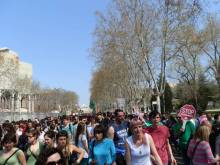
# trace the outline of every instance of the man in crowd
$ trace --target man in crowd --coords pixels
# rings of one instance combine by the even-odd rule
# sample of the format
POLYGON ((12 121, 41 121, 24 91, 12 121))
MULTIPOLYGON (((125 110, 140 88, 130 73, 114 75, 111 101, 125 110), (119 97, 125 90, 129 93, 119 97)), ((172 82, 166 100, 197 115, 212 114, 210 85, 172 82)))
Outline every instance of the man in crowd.
POLYGON ((153 139, 155 146, 160 157, 163 163, 163 165, 168 165, 169 161, 169 158, 172 163, 172 164, 176 165, 177 164, 175 159, 174 158, 169 141, 170 133, 169 134, 169 129, 165 126, 160 124, 161 118, 160 113, 157 111, 152 111, 149 115, 150 120, 152 121, 152 125, 144 130, 151 135, 153 139))
POLYGON ((70 122, 68 117, 67 116, 63 116, 63 121, 61 126, 60 124, 60 128, 59 126, 58 131, 62 131, 63 130, 67 131, 68 135, 69 138, 71 143, 75 142, 74 141, 73 137, 74 131, 73 126, 70 122))
POLYGON ((125 156, 125 141, 128 136, 128 122, 125 121, 125 116, 124 112, 120 109, 116 109, 115 111, 115 115, 116 119, 114 123, 109 127, 108 132, 108 137, 112 138, 114 142, 116 150, 116 163, 121 165, 125 165, 126 164, 124 156, 125 156))
MULTIPOLYGON (((186 104, 180 108, 180 112, 182 109, 182 112, 195 112, 191 114, 193 115, 191 116, 184 116, 179 112, 178 116, 181 117, 182 123, 181 131, 179 139, 179 147, 182 153, 184 164, 184 165, 188 165, 190 164, 190 160, 187 155, 187 151, 189 143, 193 136, 195 132, 196 128, 195 118, 195 114, 196 110, 193 105, 186 104)), ((199 122, 197 127, 203 122, 205 122, 206 118, 207 117, 203 117, 202 112, 201 114, 202 116, 199 117, 199 122)))

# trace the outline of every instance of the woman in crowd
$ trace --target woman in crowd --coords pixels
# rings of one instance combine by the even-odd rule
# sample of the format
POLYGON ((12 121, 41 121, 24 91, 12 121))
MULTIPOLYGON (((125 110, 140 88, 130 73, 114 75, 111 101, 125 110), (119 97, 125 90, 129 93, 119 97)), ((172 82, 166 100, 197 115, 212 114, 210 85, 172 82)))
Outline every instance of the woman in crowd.
POLYGON ((127 138, 125 145, 126 151, 125 156, 127 165, 151 165, 151 159, 155 164, 159 165, 162 165, 162 162, 158 154, 154 144, 153 140, 150 135, 146 134, 148 133, 143 133, 143 128, 142 130, 143 122, 138 119, 132 119, 131 124, 130 122, 130 127, 132 135, 131 136, 127 138), (152 157, 151 155, 152 153, 152 157))
POLYGON ((95 140, 91 142, 90 149, 90 164, 105 165, 116 165, 115 159, 116 157, 115 148, 114 143, 112 139, 106 138, 105 130, 103 125, 98 125, 94 128, 94 132, 95 140))
POLYGON ((83 150, 82 150, 74 145, 69 143, 69 140, 67 131, 63 130, 64 131, 60 131, 57 135, 57 148, 61 150, 65 158, 65 162, 66 161, 68 165, 72 165, 74 163, 80 164, 80 163, 82 160, 84 156, 84 154, 83 150))
POLYGON ((94 131, 94 128, 96 124, 95 118, 93 117, 89 117, 87 121, 87 130, 89 138, 89 140, 88 138, 89 142, 94 138, 94 133, 93 135, 94 131))
POLYGON ((66 165, 65 160, 65 159, 62 152, 59 149, 55 148, 51 147, 53 148, 46 148, 39 156, 37 161, 35 165, 66 165))
POLYGON ((214 156, 213 156, 209 142, 209 137, 211 130, 211 128, 207 125, 200 125, 195 134, 193 139, 190 142, 187 153, 188 157, 192 160, 193 165, 207 165, 217 163, 219 160, 219 158, 214 158, 214 156))
POLYGON ((80 122, 77 127, 75 139, 75 145, 80 148, 83 149, 84 153, 84 157, 81 163, 81 165, 87 165, 88 163, 88 156, 89 158, 88 153, 89 153, 88 142, 86 134, 86 124, 82 122, 80 122))
POLYGON ((51 148, 55 147, 55 139, 56 133, 53 131, 49 131, 45 133, 44 138, 44 143, 46 148, 51 148))
POLYGON ((35 126, 36 131, 37 130, 39 136, 38 137, 38 141, 42 143, 44 142, 44 136, 45 132, 44 132, 40 123, 36 123, 35 126))
POLYGON ((38 138, 38 134, 37 130, 33 129, 30 129, 28 132, 28 145, 26 151, 26 155, 27 165, 34 165, 40 153, 43 149, 43 147, 44 145, 37 140, 38 138))
POLYGON ((14 146, 16 143, 16 135, 13 133, 9 133, 11 132, 7 133, 6 133, 2 141, 4 148, 4 149, 0 151, 0 164, 5 165, 26 165, 25 155, 24 154, 20 149, 14 147, 14 146))

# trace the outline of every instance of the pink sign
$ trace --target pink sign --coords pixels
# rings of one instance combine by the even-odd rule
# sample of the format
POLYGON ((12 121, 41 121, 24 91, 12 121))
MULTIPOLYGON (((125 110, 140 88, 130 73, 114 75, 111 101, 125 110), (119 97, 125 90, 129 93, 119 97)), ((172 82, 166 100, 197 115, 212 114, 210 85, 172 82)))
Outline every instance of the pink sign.
POLYGON ((196 110, 193 105, 185 104, 185 105, 181 107, 179 112, 178 115, 179 116, 184 120, 188 120, 194 118, 196 113, 196 110))

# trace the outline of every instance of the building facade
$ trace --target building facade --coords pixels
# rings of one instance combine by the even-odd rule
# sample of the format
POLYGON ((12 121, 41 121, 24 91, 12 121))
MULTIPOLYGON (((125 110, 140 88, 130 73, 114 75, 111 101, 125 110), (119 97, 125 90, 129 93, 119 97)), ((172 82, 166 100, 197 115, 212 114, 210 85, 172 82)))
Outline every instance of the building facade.
POLYGON ((33 95, 31 94, 32 80, 32 65, 28 63, 21 61, 17 53, 7 48, 0 48, 0 111, 5 112, 13 112, 11 113, 18 112, 33 112, 34 102, 33 95))

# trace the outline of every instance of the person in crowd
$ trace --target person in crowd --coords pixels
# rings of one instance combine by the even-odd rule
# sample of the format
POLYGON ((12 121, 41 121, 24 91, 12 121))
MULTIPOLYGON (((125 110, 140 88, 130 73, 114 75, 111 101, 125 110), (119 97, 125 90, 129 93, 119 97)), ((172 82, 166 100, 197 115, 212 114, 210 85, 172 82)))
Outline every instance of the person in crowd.
POLYGON ((30 120, 28 120, 27 127, 27 131, 34 129, 34 123, 30 120))
POLYGON ((7 123, 3 123, 3 136, 8 133, 12 133, 16 134, 16 132, 12 123, 5 122, 7 123))
MULTIPOLYGON (((179 138, 179 148, 182 154, 183 159, 184 163, 184 165, 188 165, 190 164, 190 160, 187 155, 187 151, 188 147, 190 141, 194 135, 196 129, 195 116, 192 118, 183 119, 180 115, 177 116, 181 117, 182 123, 181 132, 179 138)), ((191 105, 187 104, 180 108, 185 108, 190 110, 192 111, 196 111, 194 107, 191 105)), ((198 125, 200 125, 200 120, 197 121, 199 121, 198 125)), ((203 114, 202 112, 201 115, 203 114)))
POLYGON ((28 134, 28 143, 25 150, 26 150, 26 155, 27 165, 34 165, 40 153, 43 149, 44 147, 43 143, 40 142, 36 139, 38 139, 38 135, 39 135, 37 130, 33 129, 32 129, 27 132, 28 134))
MULTIPOLYGON (((220 136, 219 134, 216 138, 215 145, 215 150, 214 155, 218 158, 220 158, 220 136)), ((220 165, 220 162, 218 162, 217 165, 220 165)))
POLYGON ((176 152, 177 151, 179 151, 178 143, 180 134, 181 134, 181 130, 180 132, 182 126, 182 122, 181 117, 178 117, 177 115, 177 122, 170 128, 171 132, 171 135, 170 139, 173 144, 174 144, 176 152))
POLYGON ((52 122, 49 127, 48 131, 52 131, 56 133, 58 133, 58 129, 56 125, 57 124, 55 124, 52 122))
POLYGON ((87 121, 87 129, 89 140, 88 138, 89 142, 94 138, 94 133, 93 135, 94 131, 94 128, 96 124, 95 119, 96 118, 90 117, 87 121))
POLYGON ((217 125, 219 124, 220 120, 220 114, 216 114, 214 115, 213 128, 217 125))
POLYGON ((39 156, 35 164, 36 165, 67 165, 65 161, 65 159, 63 155, 62 151, 61 151, 58 149, 53 147, 51 148, 46 148, 39 156))
POLYGON ((40 123, 36 123, 38 124, 35 124, 35 128, 37 131, 39 136, 38 137, 38 141, 42 143, 44 142, 44 135, 45 133, 43 129, 42 128, 41 124, 40 123))
POLYGON ((190 141, 189 146, 187 152, 188 157, 190 158, 193 164, 194 165, 207 165, 216 163, 220 160, 219 159, 217 156, 215 159, 212 153, 211 148, 208 141, 209 141, 209 137, 211 130, 207 125, 200 125, 195 134, 193 139, 190 141))
POLYGON ((17 138, 19 138, 22 134, 22 128, 20 127, 20 123, 19 122, 15 122, 15 125, 14 126, 17 138))
POLYGON ((62 126, 61 124, 58 128, 58 132, 59 131, 65 130, 68 134, 69 141, 72 145, 74 140, 73 138, 74 130, 73 126, 70 122, 68 117, 67 116, 63 116, 63 120, 61 121, 63 121, 62 126))
POLYGON ((22 133, 20 136, 19 135, 17 147, 23 151, 24 153, 25 149, 25 145, 26 146, 28 142, 27 129, 27 123, 26 125, 25 121, 21 121, 20 124, 19 128, 20 126, 22 133))
POLYGON ((219 143, 216 141, 219 141, 220 129, 220 114, 218 114, 214 116, 214 120, 215 119, 213 123, 214 123, 212 127, 212 130, 209 137, 209 141, 212 151, 213 154, 217 154, 219 152, 215 151, 216 147, 217 144, 215 143, 219 143))
POLYGON ((102 113, 100 111, 98 114, 97 112, 96 119, 96 123, 101 124, 103 124, 103 120, 104 118, 102 113))
POLYGON ((112 139, 108 138, 106 138, 106 132, 104 126, 99 124, 94 128, 94 132, 95 140, 92 141, 90 147, 90 164, 105 165, 116 165, 115 159, 116 153, 114 144, 112 139))
POLYGON ((82 122, 80 122, 77 127, 75 139, 75 145, 80 148, 83 149, 84 153, 84 157, 81 163, 81 165, 86 165, 88 164, 89 156, 89 149, 88 144, 87 133, 86 124, 82 122))
POLYGON ((213 124, 214 121, 211 113, 207 113, 207 115, 206 113, 207 119, 210 123, 211 124, 213 124))
POLYGON ((46 148, 52 148, 56 146, 55 141, 56 143, 56 133, 53 131, 49 131, 45 133, 44 138, 44 143, 46 148))
POLYGON ((26 161, 24 153, 19 149, 13 146, 16 144, 16 135, 13 133, 8 132, 8 133, 5 134, 2 141, 4 149, 0 151, 0 164, 5 165, 26 165, 26 161))
POLYGON ((175 165, 176 163, 176 161, 173 155, 172 150, 170 145, 169 140, 170 135, 169 130, 166 126, 160 124, 161 117, 159 112, 155 110, 156 111, 151 111, 151 114, 150 112, 149 117, 153 125, 145 129, 146 133, 148 133, 152 136, 154 143, 156 147, 156 149, 163 163, 163 165, 168 165, 169 161, 169 160, 175 165))
POLYGON ((75 139, 77 127, 79 122, 79 117, 78 116, 74 116, 72 119, 73 131, 73 135, 72 136, 74 140, 73 141, 73 145, 75 143, 75 139))
POLYGON ((162 165, 162 162, 158 154, 154 144, 153 140, 150 135, 146 134, 148 133, 143 133, 143 123, 141 120, 137 119, 132 119, 131 124, 130 122, 130 127, 132 135, 128 137, 125 143, 126 152, 125 156, 126 160, 126 165, 151 165, 151 161, 158 165, 162 165), (152 157, 151 155, 152 153, 152 157))
POLYGON ((62 131, 61 131, 57 134, 56 138, 57 142, 57 148, 61 150, 65 158, 65 160, 68 165, 72 165, 73 163, 80 164, 80 163, 82 160, 84 156, 84 154, 83 150, 82 150, 74 145, 69 143, 69 138, 68 133, 64 130, 62 131))
POLYGON ((125 165, 126 164, 125 157, 125 141, 128 136, 128 123, 129 122, 125 121, 125 115, 123 111, 124 110, 118 109, 115 110, 115 115, 116 119, 114 123, 109 127, 108 132, 108 137, 112 138, 114 142, 116 150, 116 163, 121 165, 125 165))

